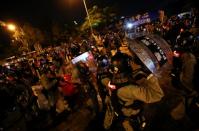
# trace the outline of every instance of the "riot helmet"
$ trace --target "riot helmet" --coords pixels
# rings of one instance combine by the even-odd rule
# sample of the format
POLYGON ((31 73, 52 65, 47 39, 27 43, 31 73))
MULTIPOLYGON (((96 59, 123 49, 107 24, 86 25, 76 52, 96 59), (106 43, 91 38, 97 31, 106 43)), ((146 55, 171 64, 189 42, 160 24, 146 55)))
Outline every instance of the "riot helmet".
POLYGON ((177 38, 176 42, 179 48, 183 51, 191 51, 194 46, 195 38, 195 37, 191 32, 187 31, 183 32, 177 37, 177 38))
POLYGON ((99 56, 97 59, 98 67, 103 68, 104 68, 108 67, 110 63, 109 64, 109 60, 107 56, 103 55, 99 56))
POLYGON ((72 56, 75 57, 79 55, 80 53, 80 48, 78 44, 72 44, 70 50, 72 56))
POLYGON ((114 73, 128 73, 132 71, 132 69, 129 63, 131 59, 130 56, 129 56, 126 54, 122 53, 118 51, 111 59, 111 71, 114 73))

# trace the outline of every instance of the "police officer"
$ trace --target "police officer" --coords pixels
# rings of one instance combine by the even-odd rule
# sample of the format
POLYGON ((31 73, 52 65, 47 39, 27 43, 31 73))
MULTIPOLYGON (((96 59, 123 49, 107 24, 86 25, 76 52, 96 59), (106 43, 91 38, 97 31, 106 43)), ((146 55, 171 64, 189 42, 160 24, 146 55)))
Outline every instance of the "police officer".
POLYGON ((188 95, 195 94, 194 88, 194 84, 193 81, 194 77, 195 67, 197 63, 197 60, 193 52, 194 47, 195 48, 194 44, 195 40, 195 37, 191 32, 187 31, 183 31, 178 37, 176 41, 178 45, 181 49, 181 54, 180 59, 182 63, 181 67, 180 78, 181 85, 184 90, 188 95))
MULTIPOLYGON (((145 103, 151 103, 160 101, 164 94, 162 90, 159 85, 158 80, 153 74, 151 74, 146 78, 143 79, 141 83, 138 84, 132 76, 132 73, 134 69, 132 69, 131 65, 137 66, 138 67, 140 65, 136 65, 135 61, 131 60, 129 56, 120 52, 118 52, 111 58, 112 66, 110 72, 113 74, 108 78, 109 77, 102 79, 103 86, 104 85, 105 85, 109 91, 110 98, 114 113, 125 118, 130 118, 139 114, 141 110, 139 106, 137 106, 137 101, 145 103)), ((133 130, 133 129, 128 120, 124 119, 122 123, 123 128, 125 128, 125 130, 133 130)), ((109 129, 110 123, 108 123, 113 121, 107 121, 105 115, 104 127, 109 129)))

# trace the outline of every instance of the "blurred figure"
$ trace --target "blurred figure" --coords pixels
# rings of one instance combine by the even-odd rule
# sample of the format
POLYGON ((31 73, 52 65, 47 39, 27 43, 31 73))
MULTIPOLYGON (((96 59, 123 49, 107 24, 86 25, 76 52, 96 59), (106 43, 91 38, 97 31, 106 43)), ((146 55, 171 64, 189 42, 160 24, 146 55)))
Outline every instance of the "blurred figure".
POLYGON ((181 51, 180 59, 182 63, 181 68, 180 77, 180 81, 184 90, 187 94, 190 94, 195 92, 194 89, 194 84, 193 82, 195 69, 197 62, 195 55, 192 52, 192 51, 194 47, 195 38, 193 34, 187 31, 180 33, 180 35, 177 39, 177 44, 181 51))
MULTIPOLYGON (((117 54, 112 57, 112 64, 111 71, 112 75, 108 78, 106 78, 102 79, 102 84, 106 86, 109 91, 110 101, 109 100, 107 96, 107 99, 108 103, 111 103, 107 112, 113 115, 112 117, 116 114, 118 120, 123 122, 122 123, 122 128, 126 130, 127 131, 131 131, 135 129, 141 129, 141 126, 137 123, 139 125, 133 125, 137 122, 133 123, 130 119, 132 119, 138 117, 140 112, 141 112, 141 103, 152 103, 160 101, 164 94, 158 83, 158 79, 153 75, 152 74, 148 76, 143 74, 139 81, 139 85, 136 81, 132 76, 132 71, 134 70, 129 63, 133 62, 135 68, 136 63, 132 60, 126 55, 122 53, 118 52, 117 54), (111 112, 116 112, 114 113, 110 113, 111 112)), ((113 120, 111 120, 111 116, 106 113, 105 119, 104 122, 104 126, 106 129, 110 128, 111 124, 112 124, 113 120)), ((139 66, 138 64, 137 67, 139 66)), ((120 130, 122 129, 117 129, 120 130)))

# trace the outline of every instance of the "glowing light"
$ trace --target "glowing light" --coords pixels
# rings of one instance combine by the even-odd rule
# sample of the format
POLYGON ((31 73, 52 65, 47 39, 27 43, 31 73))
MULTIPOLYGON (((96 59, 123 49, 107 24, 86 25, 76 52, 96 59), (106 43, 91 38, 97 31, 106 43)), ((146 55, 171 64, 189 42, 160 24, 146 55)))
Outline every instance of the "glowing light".
POLYGON ((182 28, 181 27, 180 32, 184 32, 184 29, 182 28))
POLYGON ((180 53, 179 53, 176 51, 173 52, 174 57, 180 57, 180 53))
POLYGON ((13 31, 17 30, 16 29, 16 26, 13 24, 7 24, 7 26, 8 30, 13 31))
POLYGON ((74 21, 74 24, 77 25, 78 25, 77 21, 74 21))
POLYGON ((73 59, 72 60, 73 65, 74 64, 80 61, 81 61, 85 62, 87 59, 89 55, 89 52, 86 52, 78 56, 73 59))
POLYGON ((133 25, 133 23, 127 23, 126 26, 128 29, 132 29, 133 25))

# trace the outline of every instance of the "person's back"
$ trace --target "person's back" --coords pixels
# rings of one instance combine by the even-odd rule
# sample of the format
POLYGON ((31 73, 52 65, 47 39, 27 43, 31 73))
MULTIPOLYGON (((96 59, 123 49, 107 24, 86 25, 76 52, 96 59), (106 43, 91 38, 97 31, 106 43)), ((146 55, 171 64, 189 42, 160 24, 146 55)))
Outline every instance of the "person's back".
POLYGON ((196 63, 197 63, 196 58, 193 54, 189 52, 184 52, 186 53, 183 53, 181 57, 182 61, 182 68, 180 76, 180 80, 183 86, 188 92, 192 92, 194 88, 193 80, 195 67, 196 63))
POLYGON ((119 52, 113 57, 112 62, 112 77, 102 79, 102 84, 106 86, 109 91, 110 89, 112 93, 109 94, 111 98, 112 102, 111 103, 113 107, 115 112, 119 115, 121 115, 125 118, 136 116, 140 113, 141 107, 142 106, 137 106, 137 102, 146 103, 152 103, 160 101, 164 94, 158 82, 158 80, 155 76, 151 74, 147 78, 143 78, 140 83, 136 83, 131 76, 132 74, 131 66, 129 64, 131 59, 127 59, 126 55, 123 54, 119 52))

